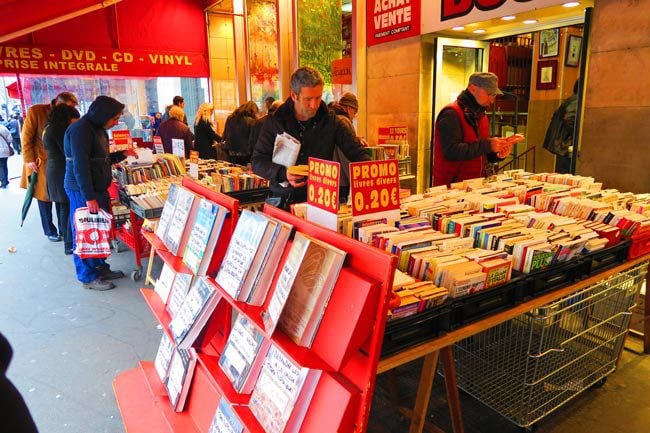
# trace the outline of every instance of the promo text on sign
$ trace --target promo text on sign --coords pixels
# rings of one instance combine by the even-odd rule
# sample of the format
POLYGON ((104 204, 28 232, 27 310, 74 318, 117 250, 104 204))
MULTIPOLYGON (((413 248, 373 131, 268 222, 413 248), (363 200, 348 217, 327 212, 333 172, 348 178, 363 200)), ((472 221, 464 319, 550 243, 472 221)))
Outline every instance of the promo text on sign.
POLYGON ((376 33, 375 36, 378 37, 410 30, 410 25, 402 25, 411 23, 411 9, 410 0, 375 0, 373 13, 374 25, 375 30, 392 29, 376 33))
POLYGON ((353 216, 362 215, 399 209, 399 173, 397 160, 383 160, 379 161, 371 161, 355 163, 350 164, 350 174, 352 198, 352 212, 353 216))
POLYGON ((309 158, 308 163, 308 189, 307 202, 326 211, 338 213, 338 197, 340 178, 340 164, 337 162, 328 161, 315 158, 309 158))

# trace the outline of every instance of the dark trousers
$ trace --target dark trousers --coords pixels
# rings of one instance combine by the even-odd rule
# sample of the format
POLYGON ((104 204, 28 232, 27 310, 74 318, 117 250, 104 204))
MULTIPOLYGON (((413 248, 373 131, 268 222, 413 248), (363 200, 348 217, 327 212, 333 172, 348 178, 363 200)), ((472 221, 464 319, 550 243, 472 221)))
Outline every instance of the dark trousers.
POLYGON ((1 158, 0 159, 0 187, 4 187, 8 185, 9 181, 8 176, 8 167, 7 162, 8 158, 7 157, 3 157, 1 158))
MULTIPOLYGON (((57 228, 53 223, 52 208, 52 202, 37 200, 42 227, 44 232, 45 236, 56 236, 59 234, 64 234, 61 230, 61 220, 58 218, 59 230, 57 228)), ((56 203, 57 216, 59 213, 60 203, 56 203)))
POLYGON ((22 149, 21 146, 21 140, 18 136, 18 138, 14 137, 13 140, 13 147, 18 154, 21 154, 22 149))
POLYGON ((70 221, 70 204, 61 202, 61 203, 56 202, 56 209, 57 217, 59 228, 59 234, 63 236, 64 242, 64 248, 68 250, 72 249, 72 231, 70 221))
POLYGON ((571 172, 571 157, 567 155, 568 156, 556 156, 555 167, 555 172, 561 174, 567 174, 571 172))

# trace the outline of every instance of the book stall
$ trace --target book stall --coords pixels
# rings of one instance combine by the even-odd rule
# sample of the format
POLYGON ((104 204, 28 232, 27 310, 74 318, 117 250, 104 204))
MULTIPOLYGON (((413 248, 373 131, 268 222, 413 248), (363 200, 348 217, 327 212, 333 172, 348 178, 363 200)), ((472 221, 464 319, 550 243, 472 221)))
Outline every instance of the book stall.
POLYGON ((180 184, 172 184, 155 231, 144 235, 164 264, 153 289, 140 289, 163 330, 161 342, 153 362, 142 361, 138 367, 116 376, 114 390, 127 432, 171 431, 176 432, 343 432, 364 431, 370 408, 386 317, 387 299, 396 264, 396 257, 267 205, 260 213, 243 208, 240 215, 239 201, 186 177, 180 184))
MULTIPOLYGON (((145 220, 160 217, 171 185, 181 183, 183 177, 191 174, 192 162, 176 155, 161 153, 155 155, 145 149, 138 149, 138 159, 128 158, 123 163, 114 164, 112 169, 119 200, 114 200, 112 208, 114 216, 123 215, 114 219, 115 239, 120 241, 134 252, 136 269, 130 274, 133 281, 139 281, 143 274, 142 258, 149 257, 151 249, 141 233, 141 229, 145 220)), ((206 160, 196 160, 198 168, 195 178, 207 187, 236 197, 243 203, 258 203, 269 195, 268 182, 260 177, 250 173, 244 168, 224 161, 206 160)))
POLYGON ((511 171, 487 180, 478 178, 447 187, 434 187, 424 194, 400 197, 398 160, 352 163, 350 167, 351 204, 338 207, 338 163, 309 159, 308 203, 293 208, 295 216, 267 205, 260 213, 241 207, 238 199, 216 191, 213 185, 183 177, 180 183, 171 183, 155 231, 142 235, 165 264, 157 278, 147 278, 155 287, 140 290, 164 331, 156 358, 118 376, 113 385, 127 431, 152 431, 167 425, 174 432, 365 432, 376 376, 418 358, 424 358, 415 407, 402 411, 412 419, 411 431, 422 431, 428 400, 440 357, 455 432, 463 431, 458 386, 491 405, 517 425, 529 427, 614 371, 629 325, 629 315, 646 275, 650 256, 650 194, 633 194, 605 188, 590 177, 511 171), (504 377, 516 377, 508 399, 490 393, 504 377), (514 354, 496 362, 490 351, 514 354), (516 354, 517 347, 535 347, 535 353, 516 354), (552 335, 551 343, 538 344, 538 335, 552 335), (526 371, 536 371, 539 376, 527 377, 526 371))
MULTIPOLYGON (((338 230, 399 257, 379 368, 382 373, 421 357, 425 358, 414 409, 399 410, 411 418, 411 431, 421 431, 439 355, 442 361, 454 431, 463 431, 457 386, 462 388, 516 424, 526 429, 595 383, 601 383, 614 371, 630 322, 630 314, 646 276, 650 254, 650 194, 632 194, 606 188, 588 177, 513 171, 489 180, 475 179, 447 187, 432 188, 427 193, 402 199, 399 219, 380 218, 354 219, 354 210, 338 214, 338 230), (518 348, 533 349, 519 353, 518 348)), ((646 332, 645 348, 650 349, 646 332)))

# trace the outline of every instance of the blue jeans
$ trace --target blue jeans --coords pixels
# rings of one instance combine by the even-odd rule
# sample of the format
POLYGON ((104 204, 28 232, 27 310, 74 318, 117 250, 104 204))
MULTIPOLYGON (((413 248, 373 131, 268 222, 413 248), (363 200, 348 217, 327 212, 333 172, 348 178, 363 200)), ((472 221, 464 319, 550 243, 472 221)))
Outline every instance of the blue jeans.
POLYGON ((7 157, 4 157, 0 158, 0 187, 3 187, 8 185, 9 184, 8 173, 7 157))
MULTIPOLYGON (((95 258, 89 259, 82 259, 73 253, 73 259, 78 280, 83 283, 88 283, 97 279, 99 275, 96 269, 98 267, 107 267, 106 259, 99 259, 95 258)), ((74 214, 77 208, 86 207, 86 202, 80 191, 73 191, 66 188, 66 192, 69 198, 70 204, 70 224, 72 231, 72 242, 73 252, 76 247, 76 232, 74 224, 74 214)), ((97 199, 100 207, 110 213, 110 199, 107 191, 99 195, 97 199)))
MULTIPOLYGON (((53 202, 37 200, 40 217, 43 230, 45 236, 56 236, 60 234, 63 235, 57 229, 57 227, 53 224, 52 203, 53 202)), ((57 202, 55 205, 58 213, 59 205, 57 202)), ((59 226, 61 225, 59 220, 59 226)))

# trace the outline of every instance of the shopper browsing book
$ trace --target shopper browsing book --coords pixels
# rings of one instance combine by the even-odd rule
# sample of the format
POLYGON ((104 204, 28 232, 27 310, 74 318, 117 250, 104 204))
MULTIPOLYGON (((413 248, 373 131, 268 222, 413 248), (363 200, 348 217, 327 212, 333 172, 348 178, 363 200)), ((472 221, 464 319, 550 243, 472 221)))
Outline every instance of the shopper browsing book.
POLYGON ((320 73, 311 67, 302 67, 295 71, 291 78, 291 95, 277 111, 264 124, 254 148, 252 158, 252 165, 255 173, 270 180, 273 196, 280 198, 280 205, 285 208, 289 203, 306 201, 306 177, 287 173, 287 167, 274 162, 273 154, 277 135, 287 133, 302 143, 295 164, 307 164, 309 156, 332 161, 334 150, 337 145, 351 162, 370 160, 353 130, 328 109, 322 98, 324 80, 320 73))
POLYGON ((487 107, 494 103, 497 96, 504 94, 497 86, 498 79, 495 74, 487 72, 476 72, 470 76, 467 89, 462 92, 455 101, 443 108, 436 119, 433 158, 433 186, 446 185, 468 179, 487 176, 493 168, 493 164, 510 155, 513 145, 525 139, 522 135, 517 134, 507 138, 489 137, 489 128, 488 119, 485 113, 487 107))

